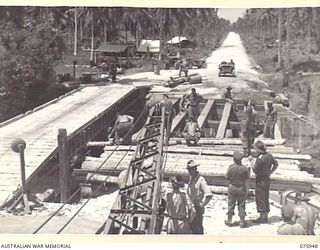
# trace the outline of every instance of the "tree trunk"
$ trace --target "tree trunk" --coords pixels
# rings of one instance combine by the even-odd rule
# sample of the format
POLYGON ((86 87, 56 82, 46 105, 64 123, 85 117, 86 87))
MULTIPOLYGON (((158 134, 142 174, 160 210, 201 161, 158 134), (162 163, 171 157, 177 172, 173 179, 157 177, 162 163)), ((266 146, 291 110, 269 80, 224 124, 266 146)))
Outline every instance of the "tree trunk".
POLYGON ((94 43, 94 30, 93 15, 93 11, 92 13, 91 28, 91 49, 90 58, 90 62, 93 63, 93 59, 94 43))
POLYGON ((71 26, 69 24, 68 26, 68 42, 70 51, 72 51, 73 47, 72 49, 72 39, 73 31, 71 26))
POLYGON ((320 31, 319 27, 320 19, 320 8, 312 8, 313 10, 313 16, 315 20, 315 29, 314 27, 315 32, 316 46, 316 51, 317 49, 316 53, 319 53, 320 49, 320 31))
POLYGON ((105 21, 104 23, 104 44, 108 43, 107 42, 107 25, 105 21))
POLYGON ((279 8, 278 13, 278 69, 281 69, 282 65, 281 63, 282 59, 282 53, 281 49, 282 45, 282 10, 283 9, 279 8))
POLYGON ((163 12, 161 8, 160 10, 160 33, 159 38, 160 42, 159 47, 159 62, 161 62, 162 58, 162 47, 163 31, 163 12))
POLYGON ((78 26, 77 28, 78 24, 77 15, 77 10, 75 7, 74 19, 75 17, 75 23, 74 38, 74 56, 78 55, 77 54, 77 32, 78 26))
POLYGON ((307 36, 307 41, 308 39, 307 46, 307 52, 310 53, 311 51, 311 46, 312 40, 311 36, 312 22, 313 17, 312 14, 313 14, 312 12, 312 8, 307 8, 308 17, 307 36))
POLYGON ((139 44, 139 26, 137 23, 136 28, 135 36, 136 42, 136 47, 138 50, 139 44))
POLYGON ((291 65, 291 57, 290 53, 291 47, 291 16, 292 10, 291 8, 287 8, 286 11, 287 16, 286 19, 286 50, 285 65, 285 69, 288 71, 290 69, 291 65))

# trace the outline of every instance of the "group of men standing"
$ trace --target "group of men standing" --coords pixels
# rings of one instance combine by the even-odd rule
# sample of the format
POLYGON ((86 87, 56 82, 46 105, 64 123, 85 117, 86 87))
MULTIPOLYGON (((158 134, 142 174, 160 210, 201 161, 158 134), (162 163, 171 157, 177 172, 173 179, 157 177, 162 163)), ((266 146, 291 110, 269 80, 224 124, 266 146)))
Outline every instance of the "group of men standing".
MULTIPOLYGON (((269 223, 269 218, 270 206, 269 202, 270 176, 278 169, 278 163, 271 153, 267 152, 267 148, 262 141, 257 141, 253 146, 256 152, 248 158, 251 163, 248 167, 243 165, 242 161, 244 154, 239 151, 235 151, 233 157, 234 163, 230 165, 226 173, 226 178, 228 181, 228 205, 227 218, 224 223, 230 227, 239 225, 233 222, 234 211, 236 206, 238 206, 238 214, 240 218, 240 228, 244 228, 248 226, 246 219, 246 203, 249 187, 250 169, 255 175, 255 197, 256 207, 259 217, 251 222, 258 224, 265 224, 269 223)), ((168 219, 167 224, 167 234, 204 234, 203 222, 203 218, 206 206, 210 201, 213 195, 205 179, 198 171, 198 164, 193 160, 188 160, 186 168, 188 172, 189 176, 186 192, 180 191, 185 185, 181 176, 176 176, 171 179, 172 191, 166 194, 166 207, 168 219)), ((314 235, 314 227, 318 214, 311 208, 304 205, 283 205, 281 209, 283 224, 278 227, 278 235, 314 235)))
MULTIPOLYGON (((258 114, 255 108, 256 105, 254 100, 250 100, 248 101, 244 101, 244 109, 245 119, 242 120, 241 125, 241 129, 240 133, 244 155, 249 156, 251 152, 253 146, 254 140, 259 134, 263 134, 263 138, 268 138, 275 139, 275 127, 277 120, 277 111, 275 110, 272 102, 268 102, 267 105, 264 122, 263 132, 260 133, 257 129, 259 124, 258 118, 258 114)), ((237 112, 238 108, 236 103, 234 99, 232 98, 231 87, 227 87, 226 91, 224 94, 224 98, 227 102, 231 102, 233 111, 237 112)))
MULTIPOLYGON (((256 201, 257 211, 260 215, 259 218, 253 221, 255 223, 268 223, 268 214, 270 210, 269 201, 270 175, 277 169, 278 164, 272 155, 267 150, 263 142, 258 141, 253 145, 257 153, 254 157, 250 157, 251 167, 246 167, 241 163, 244 156, 241 152, 235 151, 233 157, 234 163, 230 165, 226 173, 226 177, 229 182, 228 187, 228 204, 227 219, 224 223, 228 226, 233 226, 232 219, 235 213, 234 212, 236 205, 238 205, 238 212, 240 219, 240 227, 243 228, 247 226, 245 219, 246 215, 245 205, 249 188, 248 183, 250 175, 250 169, 252 169, 256 176, 256 201)), ((189 181, 187 187, 187 193, 181 192, 180 188, 185 187, 181 177, 177 176, 171 180, 173 191, 167 194, 167 211, 169 216, 167 229, 169 234, 204 234, 203 223, 203 216, 205 207, 213 197, 205 178, 201 176, 197 169, 199 165, 193 159, 187 162, 187 170, 189 174, 189 181)))

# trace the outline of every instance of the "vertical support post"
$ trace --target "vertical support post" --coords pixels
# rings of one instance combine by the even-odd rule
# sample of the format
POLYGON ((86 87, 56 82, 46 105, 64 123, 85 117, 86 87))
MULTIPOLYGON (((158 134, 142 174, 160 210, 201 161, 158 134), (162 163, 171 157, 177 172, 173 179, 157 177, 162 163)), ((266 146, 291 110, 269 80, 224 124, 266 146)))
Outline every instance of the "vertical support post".
POLYGON ((292 136, 294 147, 294 148, 299 149, 300 149, 299 140, 299 118, 293 118, 293 123, 292 136))
POLYGON ((60 202, 63 203, 67 201, 70 196, 70 179, 69 150, 69 144, 67 136, 67 132, 66 129, 59 129, 58 134, 58 141, 59 163, 59 169, 60 191, 60 202))
POLYGON ((29 205, 28 199, 28 195, 26 185, 25 165, 24 153, 25 145, 21 144, 18 145, 19 150, 20 160, 21 178, 21 186, 23 198, 24 207, 25 213, 30 214, 31 212, 29 205))

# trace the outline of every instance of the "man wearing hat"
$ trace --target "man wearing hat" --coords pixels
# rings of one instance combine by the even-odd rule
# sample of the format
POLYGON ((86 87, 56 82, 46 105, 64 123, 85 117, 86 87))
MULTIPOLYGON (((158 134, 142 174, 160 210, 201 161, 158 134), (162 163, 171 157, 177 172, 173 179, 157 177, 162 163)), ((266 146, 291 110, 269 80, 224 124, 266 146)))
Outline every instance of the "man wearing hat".
POLYGON ((293 221, 294 211, 294 207, 291 205, 283 205, 281 209, 281 212, 284 223, 278 228, 278 235, 306 235, 305 228, 304 230, 303 226, 293 221))
POLYGON ((228 100, 233 101, 232 94, 231 93, 232 87, 228 86, 226 89, 226 92, 224 94, 224 99, 228 100))
POLYGON ((192 221, 195 214, 193 210, 192 205, 187 199, 186 193, 180 191, 180 188, 184 188, 184 183, 182 180, 181 176, 176 176, 170 180, 172 187, 172 192, 167 193, 166 197, 167 211, 169 218, 167 224, 167 234, 192 234, 190 223, 192 221))
POLYGON ((204 207, 208 204, 212 197, 212 194, 209 188, 205 179, 199 173, 197 169, 199 165, 193 160, 189 160, 187 163, 187 169, 190 176, 187 189, 187 194, 194 207, 195 211, 195 216, 191 223, 191 229, 194 234, 204 234, 203 225, 203 221, 204 207))
POLYGON ((257 113, 254 108, 255 106, 255 102, 253 101, 248 101, 250 102, 245 102, 245 106, 244 111, 246 115, 246 119, 242 121, 241 130, 241 137, 244 155, 246 156, 250 155, 251 151, 252 145, 254 142, 256 132, 257 118, 257 113))
POLYGON ((269 205, 269 198, 270 180, 270 176, 278 167, 278 163, 272 155, 268 152, 264 143, 259 140, 253 146, 257 154, 255 162, 251 156, 249 159, 254 167, 252 169, 256 176, 256 186, 255 190, 256 204, 258 213, 260 213, 260 217, 253 222, 260 223, 268 223, 268 214, 270 210, 269 205))
POLYGON ((235 112, 236 111, 238 110, 237 107, 237 106, 233 98, 232 99, 232 95, 231 93, 232 87, 228 86, 226 89, 226 92, 224 94, 224 99, 228 102, 232 103, 232 108, 235 112))
POLYGON ((192 88, 191 90, 191 94, 185 96, 185 102, 186 100, 188 118, 190 119, 192 116, 196 122, 200 113, 199 108, 199 104, 203 99, 203 97, 199 94, 197 93, 195 88, 192 88))
POLYGON ((164 93, 163 98, 161 101, 161 106, 165 108, 165 125, 164 125, 166 132, 166 136, 165 141, 167 146, 169 143, 170 136, 171 130, 172 120, 175 115, 175 109, 173 108, 173 104, 168 95, 164 93))
POLYGON ((228 226, 232 226, 232 218, 234 214, 234 210, 237 203, 238 205, 238 212, 240 219, 240 227, 242 228, 246 227, 245 217, 246 215, 245 209, 246 193, 247 188, 246 187, 246 182, 249 177, 249 172, 246 167, 242 165, 243 154, 239 151, 235 151, 233 156, 234 164, 230 165, 227 171, 226 177, 229 182, 228 189, 228 210, 227 215, 228 217, 225 223, 228 226))

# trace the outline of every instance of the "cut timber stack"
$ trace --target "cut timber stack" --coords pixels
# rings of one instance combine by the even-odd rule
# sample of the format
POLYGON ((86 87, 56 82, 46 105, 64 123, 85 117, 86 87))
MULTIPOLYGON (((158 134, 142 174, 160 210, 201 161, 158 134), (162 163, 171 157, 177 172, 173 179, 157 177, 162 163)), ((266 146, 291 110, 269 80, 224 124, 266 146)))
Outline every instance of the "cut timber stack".
MULTIPOLYGON (((228 166, 233 163, 233 152, 236 150, 241 150, 241 146, 236 144, 228 145, 218 144, 220 145, 212 145, 205 147, 188 147, 184 145, 179 145, 169 146, 167 150, 166 163, 164 175, 164 179, 174 176, 178 174, 183 176, 186 181, 188 177, 186 167, 187 160, 193 159, 200 164, 198 169, 210 185, 219 186, 227 186, 228 183, 225 176, 228 166)), ((297 154, 290 148, 274 144, 267 148, 276 158, 279 163, 279 167, 275 173, 271 176, 271 190, 282 190, 291 189, 303 192, 311 192, 312 184, 320 184, 320 178, 316 178, 306 172, 300 170, 300 163, 310 160, 310 155, 305 155, 297 154)), ((116 152, 114 146, 104 146, 104 153, 99 157, 87 157, 83 163, 82 168, 74 171, 75 174, 79 180, 84 179, 90 173, 94 173, 98 175, 93 180, 100 182, 105 180, 103 176, 110 175, 114 177, 118 175, 121 171, 127 169, 129 163, 132 158, 134 147, 123 146, 119 146, 116 152), (109 159, 104 163, 107 158, 109 159)), ((254 189, 255 183, 255 174, 251 171, 250 187, 254 189)), ((249 166, 250 164, 247 158, 243 158, 243 164, 249 166)), ((108 182, 116 182, 117 178, 110 178, 108 182)))

